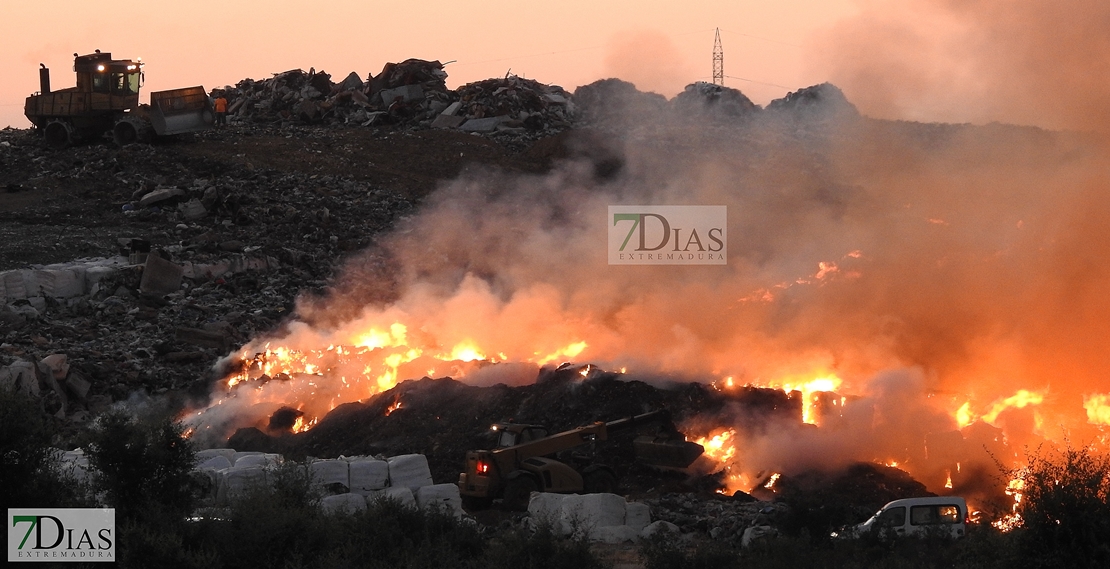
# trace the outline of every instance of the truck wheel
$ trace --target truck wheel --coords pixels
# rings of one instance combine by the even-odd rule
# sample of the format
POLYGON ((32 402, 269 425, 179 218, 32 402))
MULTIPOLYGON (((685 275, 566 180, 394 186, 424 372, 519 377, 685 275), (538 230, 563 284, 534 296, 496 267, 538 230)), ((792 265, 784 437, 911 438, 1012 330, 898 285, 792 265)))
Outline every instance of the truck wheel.
POLYGON ((614 493, 617 488, 617 479, 613 473, 604 469, 598 469, 585 474, 583 478, 585 493, 614 493))
POLYGON ((527 510, 528 505, 531 493, 539 490, 538 484, 533 477, 527 475, 514 478, 507 483, 503 498, 503 506, 507 509, 515 511, 523 511, 527 510))
POLYGON ((73 142, 71 134, 71 128, 65 123, 57 120, 50 123, 45 127, 44 136, 47 145, 55 149, 62 149, 67 147, 73 142))

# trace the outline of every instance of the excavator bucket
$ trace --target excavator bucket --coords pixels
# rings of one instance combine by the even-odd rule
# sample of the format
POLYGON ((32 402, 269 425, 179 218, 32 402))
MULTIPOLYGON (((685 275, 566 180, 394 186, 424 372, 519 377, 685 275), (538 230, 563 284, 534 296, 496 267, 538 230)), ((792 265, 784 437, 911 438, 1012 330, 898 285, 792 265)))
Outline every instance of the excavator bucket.
POLYGON ((704 447, 699 444, 671 437, 663 436, 642 435, 634 439, 633 444, 637 460, 643 463, 654 466, 679 469, 686 468, 704 453, 704 447))
POLYGON ((214 124, 215 116, 206 92, 202 86, 197 86, 166 91, 152 92, 149 114, 151 124, 156 134, 162 136, 206 130, 214 124))

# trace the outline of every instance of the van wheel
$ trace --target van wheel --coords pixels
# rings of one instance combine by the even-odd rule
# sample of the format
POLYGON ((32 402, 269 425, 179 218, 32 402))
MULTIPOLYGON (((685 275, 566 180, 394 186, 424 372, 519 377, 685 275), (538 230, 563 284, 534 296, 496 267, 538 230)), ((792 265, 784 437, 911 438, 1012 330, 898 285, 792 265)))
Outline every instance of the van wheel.
POLYGON ((525 475, 512 479, 507 483, 503 499, 503 506, 507 509, 515 511, 523 511, 527 510, 531 493, 539 490, 537 482, 530 476, 525 475))
POLYGON ((599 469, 584 474, 584 491, 587 493, 614 493, 617 488, 617 479, 613 473, 604 469, 599 469))

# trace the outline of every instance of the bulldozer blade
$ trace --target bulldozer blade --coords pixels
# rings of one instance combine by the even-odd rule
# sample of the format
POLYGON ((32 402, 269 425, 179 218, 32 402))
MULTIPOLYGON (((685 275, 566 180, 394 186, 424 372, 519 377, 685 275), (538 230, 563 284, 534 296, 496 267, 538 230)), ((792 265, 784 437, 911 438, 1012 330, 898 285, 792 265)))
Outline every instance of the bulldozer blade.
POLYGON ((647 434, 634 439, 633 444, 637 460, 643 463, 654 466, 683 469, 687 467, 704 453, 704 447, 696 443, 664 437, 654 437, 647 434))
POLYGON ((151 124, 156 134, 161 136, 206 130, 214 124, 215 116, 207 95, 202 86, 152 92, 149 114, 151 124))

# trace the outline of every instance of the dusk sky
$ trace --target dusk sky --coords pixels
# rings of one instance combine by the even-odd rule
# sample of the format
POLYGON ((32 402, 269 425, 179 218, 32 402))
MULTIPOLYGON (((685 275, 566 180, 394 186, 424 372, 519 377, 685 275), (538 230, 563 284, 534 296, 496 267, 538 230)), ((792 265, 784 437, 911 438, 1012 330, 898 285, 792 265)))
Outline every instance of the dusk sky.
POLYGON ((326 3, 284 0, 199 1, 174 6, 127 0, 90 4, 47 0, 35 4, 6 1, 0 31, 4 40, 0 60, 10 77, 0 85, 0 126, 30 127, 22 112, 24 97, 38 90, 38 63, 49 66, 54 90, 74 85, 71 54, 108 51, 118 58, 143 58, 147 91, 198 85, 210 89, 297 68, 327 71, 337 82, 353 70, 364 78, 387 63, 412 58, 447 61, 448 87, 510 73, 573 90, 577 86, 612 76, 633 82, 642 90, 673 96, 691 82, 711 79, 714 29, 721 29, 726 82, 761 105, 797 89, 828 81, 842 88, 850 100, 869 116, 943 122, 1010 122, 1056 128, 1102 129, 1109 112, 1110 7, 1096 0, 1010 2, 1003 0, 956 2, 949 0, 805 0, 755 1, 565 0, 555 3, 523 3, 504 0, 469 2, 372 3, 335 0, 326 3))

